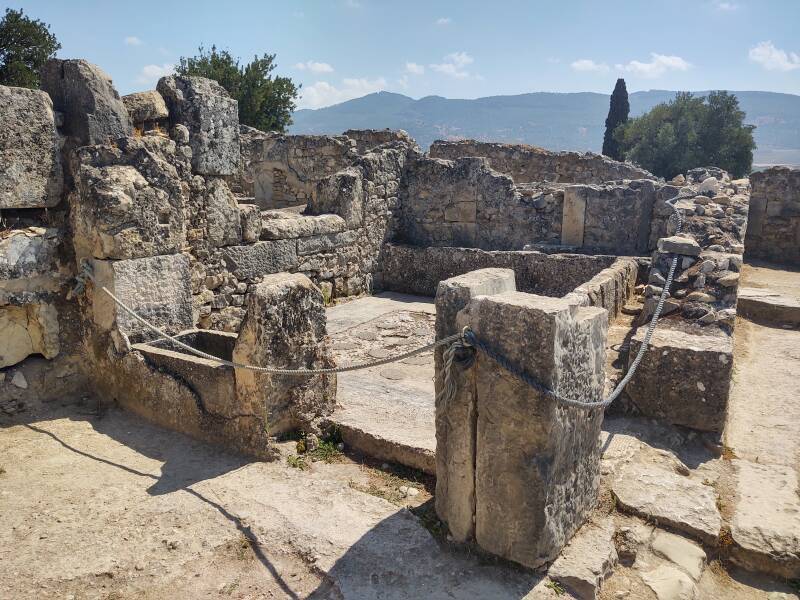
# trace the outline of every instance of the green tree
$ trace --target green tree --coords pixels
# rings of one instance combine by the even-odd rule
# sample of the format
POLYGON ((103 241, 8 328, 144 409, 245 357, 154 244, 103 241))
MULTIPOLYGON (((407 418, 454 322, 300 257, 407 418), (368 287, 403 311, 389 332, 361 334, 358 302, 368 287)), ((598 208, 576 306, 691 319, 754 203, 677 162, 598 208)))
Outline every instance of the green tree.
POLYGON ((614 134, 624 157, 660 176, 671 178, 690 169, 705 166, 715 166, 726 170, 736 177, 746 177, 752 169, 753 151, 756 146, 753 137, 754 126, 744 124, 745 113, 739 108, 737 97, 724 91, 715 91, 706 97, 693 95, 687 92, 678 93, 673 101, 657 105, 649 112, 618 127, 614 134))
POLYGON ((17 11, 9 8, 0 22, 0 84, 8 86, 39 88, 39 70, 48 59, 53 57, 61 47, 55 36, 50 31, 48 25, 39 20, 33 20, 25 16, 22 10, 17 11))
POLYGON ((289 77, 273 76, 275 55, 264 54, 260 59, 257 55, 250 63, 243 65, 226 50, 218 50, 214 45, 209 52, 201 46, 198 50, 198 55, 193 57, 181 57, 175 71, 181 75, 200 76, 215 80, 227 90, 238 102, 240 122, 264 131, 284 131, 291 123, 291 114, 294 110, 300 87, 294 84, 289 77))
POLYGON ((609 112, 605 122, 605 131, 602 150, 602 154, 607 156, 616 160, 624 160, 617 140, 614 136, 614 132, 619 125, 627 122, 630 109, 628 95, 624 79, 618 78, 611 96, 609 112))

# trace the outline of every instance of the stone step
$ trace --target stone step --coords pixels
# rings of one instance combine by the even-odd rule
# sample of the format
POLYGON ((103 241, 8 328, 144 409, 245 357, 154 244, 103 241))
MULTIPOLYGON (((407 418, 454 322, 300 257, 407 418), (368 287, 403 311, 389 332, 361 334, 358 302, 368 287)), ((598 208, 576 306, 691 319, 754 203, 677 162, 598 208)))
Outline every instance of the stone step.
POLYGON ((734 543, 731 560, 747 570, 764 572, 789 579, 800 579, 800 498, 798 494, 798 478, 794 467, 783 465, 765 465, 742 460, 734 460, 737 476, 737 501, 731 524, 731 532, 734 543))
POLYGON ((796 326, 800 325, 800 301, 794 298, 767 289, 759 288, 740 287, 738 291, 737 314, 757 322, 771 324, 796 326))
MULTIPOLYGON (((433 385, 426 389, 384 377, 380 372, 386 368, 340 374, 338 379, 337 408, 329 420, 338 427, 346 448, 353 449, 377 459, 400 464, 435 475, 435 453, 436 447, 433 385)), ((420 369, 425 367, 408 365, 407 368, 420 369)))

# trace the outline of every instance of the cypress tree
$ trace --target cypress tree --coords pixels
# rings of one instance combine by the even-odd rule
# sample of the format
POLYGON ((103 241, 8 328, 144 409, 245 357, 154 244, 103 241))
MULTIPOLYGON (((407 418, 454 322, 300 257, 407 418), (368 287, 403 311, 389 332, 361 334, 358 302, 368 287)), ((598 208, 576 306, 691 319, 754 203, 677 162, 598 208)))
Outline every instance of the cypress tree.
POLYGON ((605 155, 616 160, 625 160, 618 142, 614 137, 614 130, 621 124, 627 122, 630 108, 626 86, 624 79, 619 78, 611 95, 609 112, 605 122, 606 129, 605 131, 602 152, 605 155))

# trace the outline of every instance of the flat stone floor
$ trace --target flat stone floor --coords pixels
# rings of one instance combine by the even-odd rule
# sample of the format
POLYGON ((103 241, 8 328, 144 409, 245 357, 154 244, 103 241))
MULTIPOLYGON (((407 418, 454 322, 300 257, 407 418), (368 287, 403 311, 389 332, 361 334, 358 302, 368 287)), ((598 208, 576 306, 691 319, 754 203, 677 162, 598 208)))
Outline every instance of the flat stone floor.
MULTIPOLYGON (((433 474, 435 446, 434 376, 433 351, 423 354, 365 370, 339 374, 337 388, 337 408, 332 419, 339 427, 346 444, 373 457, 406 465, 433 474)), ((383 293, 332 307, 327 310, 328 326, 338 364, 344 365, 388 358, 434 341, 435 310, 432 298, 392 293, 383 293)))

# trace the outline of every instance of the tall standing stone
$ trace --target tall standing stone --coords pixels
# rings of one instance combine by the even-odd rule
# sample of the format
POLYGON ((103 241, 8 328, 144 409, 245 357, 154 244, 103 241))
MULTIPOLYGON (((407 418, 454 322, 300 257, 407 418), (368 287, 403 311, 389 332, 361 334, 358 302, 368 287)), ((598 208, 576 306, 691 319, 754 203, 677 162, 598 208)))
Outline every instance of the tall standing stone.
MULTIPOLYGON (((437 440, 436 463, 436 510, 439 518, 447 523, 451 534, 456 541, 466 541, 474 537, 475 489, 475 474, 474 470, 476 423, 477 416, 474 389, 474 370, 455 369, 458 377, 457 395, 446 402, 438 400, 444 384, 442 376, 443 348, 437 348, 435 355, 436 373, 440 374, 435 381, 437 395, 436 416, 436 436, 437 440)), ((456 322, 457 314, 476 296, 516 291, 514 271, 510 269, 487 268, 468 273, 439 282, 436 298, 436 338, 441 339, 459 332, 456 322)))
POLYGON ((126 108, 108 75, 95 65, 80 59, 50 59, 43 67, 40 74, 41 88, 51 96, 55 110, 64 114, 63 134, 73 138, 76 146, 103 144, 132 134, 132 125, 126 108))
POLYGON ((185 125, 189 131, 189 141, 192 151, 192 163, 193 171, 201 175, 224 176, 237 174, 240 160, 240 149, 238 111, 238 104, 218 82, 201 77, 172 75, 159 80, 157 90, 163 97, 169 110, 171 125, 185 125))
POLYGON ((0 209, 43 207, 53 207, 60 201, 62 181, 61 153, 52 102, 47 94, 37 90, 0 86, 0 165, 0 209))
MULTIPOLYGON (((289 369, 313 369, 333 367, 334 363, 326 333, 326 318, 322 292, 303 274, 276 273, 268 276, 247 297, 247 314, 243 322, 233 353, 233 360, 240 363, 289 369)), ((275 375, 245 370, 236 370, 237 399, 241 405, 258 414, 265 412, 270 434, 274 435, 298 428, 315 433, 320 419, 333 411, 336 393, 336 378, 335 374, 301 375, 275 375)))
MULTIPOLYGON (((603 410, 589 411, 566 407, 526 385, 480 351, 474 368, 477 405, 475 476, 475 539, 482 549, 533 568, 553 560, 586 519, 596 503, 599 486, 599 436, 603 410)), ((600 400, 603 394, 607 319, 604 308, 570 306, 568 300, 514 292, 475 298, 458 316, 458 325, 469 324, 479 339, 560 396, 588 402, 600 400)))

